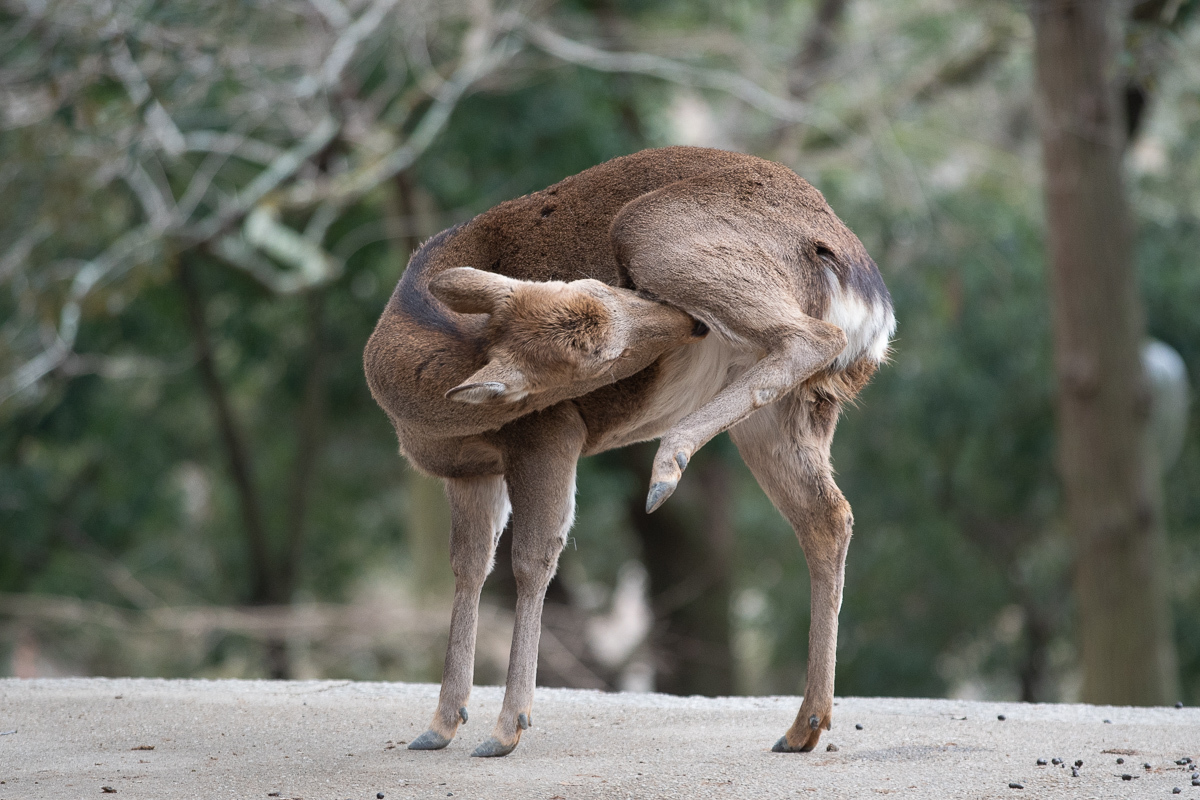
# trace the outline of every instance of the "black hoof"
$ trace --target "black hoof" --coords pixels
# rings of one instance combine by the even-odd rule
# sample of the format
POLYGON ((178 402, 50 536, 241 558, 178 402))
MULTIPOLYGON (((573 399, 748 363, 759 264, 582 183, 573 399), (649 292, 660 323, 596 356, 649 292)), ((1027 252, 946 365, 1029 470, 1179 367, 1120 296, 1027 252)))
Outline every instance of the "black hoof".
POLYGON ((427 730, 407 745, 409 750, 439 750, 444 748, 449 744, 450 739, 439 734, 432 730, 427 730))
POLYGON ((514 750, 516 746, 516 742, 510 745, 503 745, 495 738, 491 737, 476 748, 472 753, 472 757, 478 757, 485 758, 506 756, 514 750))
POLYGON ((646 513, 652 513, 660 507, 671 495, 674 491, 677 484, 674 482, 658 482, 652 486, 648 495, 646 503, 646 513))
POLYGON ((465 706, 459 708, 458 713, 463 724, 466 724, 468 720, 468 712, 465 706))
POLYGON ((790 753, 801 752, 810 752, 814 746, 803 745, 799 747, 794 747, 788 744, 786 735, 780 738, 772 747, 772 752, 790 753))

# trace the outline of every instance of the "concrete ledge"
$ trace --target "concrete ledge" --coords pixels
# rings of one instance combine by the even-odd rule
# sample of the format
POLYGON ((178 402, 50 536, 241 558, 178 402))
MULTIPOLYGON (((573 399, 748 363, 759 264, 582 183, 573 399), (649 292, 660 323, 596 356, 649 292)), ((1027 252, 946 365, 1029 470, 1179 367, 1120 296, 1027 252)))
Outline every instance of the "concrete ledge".
POLYGON ((180 681, 131 679, 1 680, 0 688, 0 800, 102 797, 110 786, 120 798, 302 798, 306 800, 371 800, 380 791, 388 798, 692 798, 869 797, 889 795, 907 798, 1171 798, 1173 786, 1183 788, 1179 797, 1200 800, 1200 786, 1191 786, 1191 770, 1174 762, 1185 757, 1200 760, 1200 709, 1128 708, 912 699, 841 698, 817 752, 777 755, 768 748, 790 723, 799 705, 798 697, 694 698, 538 689, 533 727, 506 759, 469 759, 471 749, 488 736, 503 695, 499 687, 478 687, 472 696, 470 722, 443 752, 411 752, 402 745, 424 730, 437 698, 435 685, 328 682, 180 681), (1067 760, 1067 767, 1036 766, 1038 758, 1067 760), (1083 760, 1077 779, 1070 774, 1075 759, 1083 760))

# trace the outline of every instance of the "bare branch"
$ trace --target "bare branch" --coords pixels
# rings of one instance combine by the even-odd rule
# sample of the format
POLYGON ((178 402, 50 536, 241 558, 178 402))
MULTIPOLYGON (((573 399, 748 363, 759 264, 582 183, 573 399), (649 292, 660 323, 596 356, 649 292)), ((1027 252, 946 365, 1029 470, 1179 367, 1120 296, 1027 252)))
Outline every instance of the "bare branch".
POLYGON ((99 282, 124 265, 141 250, 159 240, 159 233, 147 224, 131 230, 123 235, 98 257, 86 263, 76 274, 61 312, 59 324, 53 341, 44 351, 9 375, 0 380, 0 403, 31 386, 60 365, 71 355, 78 332, 83 301, 99 282))
POLYGON ((246 214, 269 193, 273 191, 286 180, 294 176, 306 161, 330 143, 340 128, 339 122, 330 117, 324 117, 304 140, 278 157, 244 189, 240 192, 236 202, 230 207, 214 214, 186 231, 185 235, 195 243, 207 242, 223 232, 229 225, 237 221, 246 214))
POLYGON ((122 176, 140 202, 150 226, 157 231, 165 231, 177 222, 173 199, 168 199, 147 173, 141 163, 133 162, 122 176))
POLYGON ((247 242, 280 261, 294 268, 297 273, 292 278, 295 284, 293 291, 321 284, 336 278, 342 271, 341 264, 334 259, 317 244, 280 222, 278 209, 265 204, 257 207, 247 216, 243 229, 243 234, 247 242))
POLYGON ((341 29, 350 23, 351 17, 344 5, 338 0, 309 0, 310 4, 336 29, 341 29))
POLYGON ((361 43, 376 31, 386 16, 396 5, 399 0, 376 0, 355 22, 345 29, 330 51, 321 69, 321 87, 330 88, 337 84, 350 61, 361 43))
POLYGON ((146 78, 134 59, 125 41, 121 40, 112 47, 109 60, 135 106, 139 108, 150 101, 144 115, 148 128, 166 151, 174 157, 183 153, 185 149, 184 139, 176 124, 158 100, 153 98, 152 91, 146 78))
POLYGON ((828 132, 841 131, 844 127, 832 115, 795 100, 775 95, 752 81, 733 72, 696 67, 655 55, 638 52, 613 53, 562 36, 545 26, 530 21, 520 25, 520 32, 536 47, 561 60, 600 71, 642 74, 690 87, 714 89, 731 95, 774 118, 791 123, 803 123, 828 132))
POLYGON ((134 105, 140 108, 152 95, 151 89, 144 75, 137 65, 126 43, 120 39, 111 49, 109 56, 109 61, 134 105))
POLYGON ((46 220, 41 220, 17 239, 0 259, 0 283, 4 282, 23 265, 34 248, 52 233, 52 227, 46 220))
POLYGON ((226 235, 215 240, 210 247, 211 252, 232 266, 244 271, 269 290, 277 294, 286 294, 293 293, 301 288, 294 273, 286 273, 280 270, 268 259, 247 243, 241 235, 226 235))
POLYGON ((271 144, 235 133, 203 130, 189 132, 183 136, 186 150, 196 152, 210 152, 233 156, 249 162, 268 165, 280 157, 284 152, 271 144))
POLYGON ((307 206, 319 199, 343 204, 353 201, 410 166, 432 143, 445 126, 458 102, 473 84, 494 70, 518 52, 520 46, 510 38, 506 38, 493 47, 466 61, 454 73, 438 90, 434 101, 405 142, 372 164, 348 175, 336 179, 327 189, 311 183, 300 183, 287 194, 286 205, 297 207, 307 206))

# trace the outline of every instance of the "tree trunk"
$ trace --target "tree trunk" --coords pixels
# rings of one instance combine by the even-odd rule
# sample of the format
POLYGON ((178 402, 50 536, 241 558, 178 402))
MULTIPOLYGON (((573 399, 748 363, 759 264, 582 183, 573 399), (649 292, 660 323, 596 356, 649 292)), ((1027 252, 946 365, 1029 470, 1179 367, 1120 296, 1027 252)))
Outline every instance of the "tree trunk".
POLYGON ((260 496, 256 487, 250 453, 244 433, 236 421, 225 387, 217 373, 211 340, 207 328, 204 303, 189 254, 179 256, 178 274, 197 357, 197 363, 205 390, 213 407, 219 433, 237 493, 246 539, 251 570, 250 602, 257 605, 278 603, 278 589, 271 566, 270 544, 260 496))
POLYGON ((309 292, 305 299, 309 332, 309 339, 306 357, 307 370, 301 403, 296 419, 296 435, 297 443, 292 472, 288 506, 285 510, 284 550, 280 558, 279 591, 279 603, 289 603, 295 590, 305 543, 305 528, 313 479, 319 460, 325 421, 325 382, 328 358, 325 340, 325 289, 319 288, 309 292))
MULTIPOLYGON (((651 634, 656 666, 656 690, 672 694, 718 696, 734 693, 734 661, 732 652, 730 614, 732 587, 732 537, 729 510, 730 491, 728 469, 715 453, 707 452, 694 457, 687 474, 673 498, 651 516, 644 512, 644 494, 635 492, 629 510, 629 518, 641 542, 655 620, 651 634)), ((643 487, 649 485, 650 465, 658 443, 625 449, 627 462, 643 487)))
POLYGON ((1122 176, 1123 120, 1114 85, 1115 63, 1107 22, 1113 7, 1102 0, 1037 0, 1032 4, 1051 269, 1055 360, 1058 388, 1058 459, 1076 557, 1075 587, 1085 702, 1141 705, 1172 702, 1178 690, 1169 613, 1161 569, 1163 537, 1145 446, 1149 397, 1139 355, 1145 327, 1132 262, 1131 229, 1122 176))
POLYGON ((845 15, 847 0, 821 0, 805 37, 804 44, 792 62, 788 79, 788 91, 795 99, 806 100, 814 87, 822 81, 834 54, 834 38, 845 15))

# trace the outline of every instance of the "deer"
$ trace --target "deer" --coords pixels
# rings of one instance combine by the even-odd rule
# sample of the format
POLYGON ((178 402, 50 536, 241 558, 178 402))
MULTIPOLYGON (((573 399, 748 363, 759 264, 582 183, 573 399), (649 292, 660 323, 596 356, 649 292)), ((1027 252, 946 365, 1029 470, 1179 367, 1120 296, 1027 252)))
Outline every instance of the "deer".
POLYGON ((833 478, 829 449, 841 407, 855 398, 887 356, 896 324, 890 294, 866 249, 815 188, 786 166, 742 153, 679 146, 647 150, 602 163, 540 191, 508 201, 427 239, 412 256, 363 352, 368 387, 396 430, 400 452, 418 471, 443 479, 451 513, 450 558, 455 583, 448 642, 437 706, 428 729, 408 744, 410 750, 444 749, 468 719, 481 589, 510 516, 516 597, 514 628, 502 707, 492 733, 471 755, 505 757, 531 725, 543 600, 574 518, 576 463, 579 457, 658 438, 645 510, 652 513, 671 496, 696 450, 726 430, 760 486, 794 529, 808 564, 812 595, 807 678, 797 719, 771 749, 778 752, 810 752, 831 724, 837 632, 853 513, 833 478))

